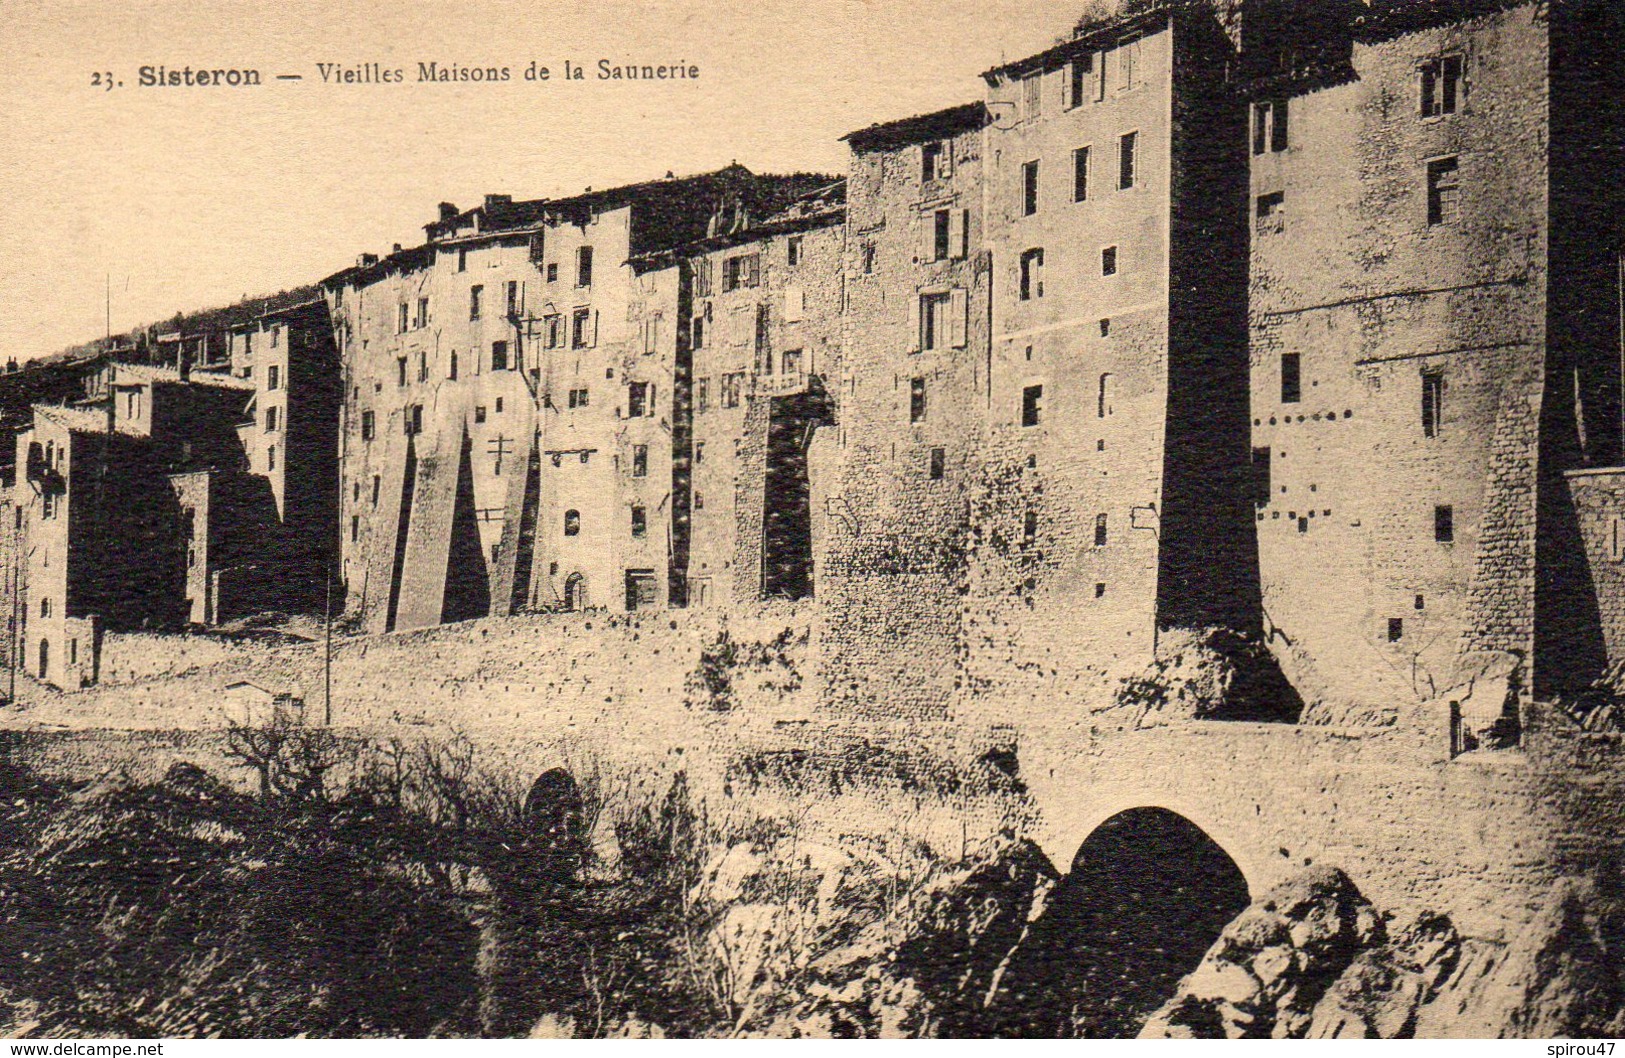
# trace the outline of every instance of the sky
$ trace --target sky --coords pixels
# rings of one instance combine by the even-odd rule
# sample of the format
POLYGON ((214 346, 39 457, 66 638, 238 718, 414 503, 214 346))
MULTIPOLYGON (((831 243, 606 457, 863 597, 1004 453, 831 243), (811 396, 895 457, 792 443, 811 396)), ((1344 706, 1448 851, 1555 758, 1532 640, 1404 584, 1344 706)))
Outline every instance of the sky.
POLYGON ((1067 34, 1087 0, 713 0, 707 3, 640 0, 389 0, 291 0, 277 4, 205 0, 0 0, 0 220, 9 237, 0 254, 0 358, 30 359, 104 334, 110 290, 112 332, 317 280, 370 253, 418 242, 441 200, 467 208, 491 192, 532 199, 741 163, 756 171, 845 170, 845 132, 981 97, 981 71, 1041 49, 1067 34), (265 84, 251 89, 137 86, 140 66, 259 69, 265 84), (600 58, 616 63, 698 65, 698 79, 657 83, 592 80, 600 58), (513 80, 495 84, 417 84, 417 63, 509 66, 513 80), (404 85, 324 85, 317 63, 403 69, 404 85), (564 81, 565 60, 587 67, 588 80, 564 81), (548 83, 524 80, 532 61, 553 71, 548 83), (91 83, 103 70, 123 85, 108 91, 91 83))

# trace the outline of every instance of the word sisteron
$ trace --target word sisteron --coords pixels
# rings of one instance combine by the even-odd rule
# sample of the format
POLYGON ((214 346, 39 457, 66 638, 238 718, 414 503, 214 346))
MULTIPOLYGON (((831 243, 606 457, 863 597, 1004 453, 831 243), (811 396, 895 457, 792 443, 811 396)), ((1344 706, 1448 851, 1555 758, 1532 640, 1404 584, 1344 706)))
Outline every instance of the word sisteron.
MULTIPOLYGON (((701 76, 699 67, 682 61, 662 64, 618 64, 608 59, 599 59, 590 69, 567 59, 559 70, 532 61, 518 73, 510 66, 467 66, 455 63, 421 62, 415 64, 415 77, 408 78, 406 67, 387 67, 375 62, 348 64, 317 62, 317 78, 323 83, 344 85, 458 82, 462 83, 563 80, 640 81, 693 80, 701 76)), ((179 69, 148 65, 138 69, 138 84, 142 87, 256 87, 264 82, 258 69, 199 69, 188 66, 179 69)))

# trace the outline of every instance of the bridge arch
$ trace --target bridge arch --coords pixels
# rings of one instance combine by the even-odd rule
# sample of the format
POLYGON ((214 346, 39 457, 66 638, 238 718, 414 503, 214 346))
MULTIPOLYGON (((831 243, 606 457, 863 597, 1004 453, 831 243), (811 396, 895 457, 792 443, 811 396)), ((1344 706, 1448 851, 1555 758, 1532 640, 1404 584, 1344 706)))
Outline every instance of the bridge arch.
POLYGON ((1212 835, 1181 813, 1160 806, 1140 805, 1112 812, 1089 830, 1009 969, 998 1018, 1003 1033, 1045 1036, 1134 1036, 1147 1016, 1171 996, 1179 979, 1193 970, 1226 925, 1249 904, 1251 891, 1241 867, 1212 835))

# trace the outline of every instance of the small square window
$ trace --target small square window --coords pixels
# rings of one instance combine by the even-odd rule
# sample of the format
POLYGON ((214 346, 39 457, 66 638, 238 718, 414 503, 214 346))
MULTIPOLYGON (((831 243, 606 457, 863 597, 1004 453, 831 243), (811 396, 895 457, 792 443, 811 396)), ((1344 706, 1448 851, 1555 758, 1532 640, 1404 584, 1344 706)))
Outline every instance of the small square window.
POLYGON ((475 411, 475 423, 482 424, 487 421, 487 410, 485 406, 476 406, 475 411))

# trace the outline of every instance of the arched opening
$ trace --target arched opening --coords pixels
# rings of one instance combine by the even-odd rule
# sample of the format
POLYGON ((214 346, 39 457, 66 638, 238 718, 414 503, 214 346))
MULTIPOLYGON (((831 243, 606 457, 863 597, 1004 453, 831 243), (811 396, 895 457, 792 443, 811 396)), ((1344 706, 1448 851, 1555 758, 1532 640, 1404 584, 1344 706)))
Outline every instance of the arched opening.
POLYGON ((523 806, 525 852, 531 868, 538 872, 539 880, 560 883, 572 880, 585 853, 587 842, 585 801, 573 776, 562 767, 544 772, 531 786, 523 806))
POLYGON ((576 572, 569 575, 566 579, 564 589, 564 608, 568 611, 577 611, 586 609, 588 605, 586 583, 582 574, 576 572))
POLYGON ((1195 968, 1226 925, 1251 902, 1245 878, 1231 857, 1197 825, 1167 809, 1144 807, 1113 815, 1088 836, 1029 936, 1014 957, 1002 987, 996 1026, 999 1035, 1058 1037, 1134 1037, 1152 1012, 1171 996, 1179 979, 1195 968))

